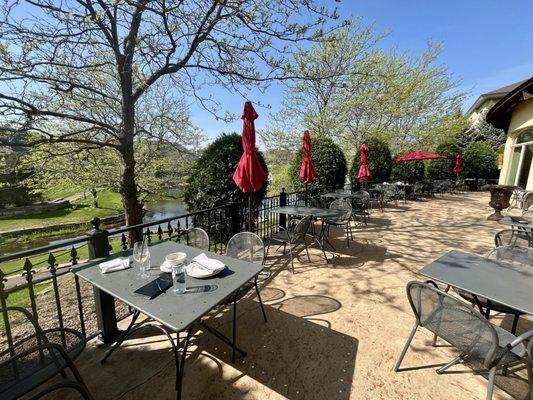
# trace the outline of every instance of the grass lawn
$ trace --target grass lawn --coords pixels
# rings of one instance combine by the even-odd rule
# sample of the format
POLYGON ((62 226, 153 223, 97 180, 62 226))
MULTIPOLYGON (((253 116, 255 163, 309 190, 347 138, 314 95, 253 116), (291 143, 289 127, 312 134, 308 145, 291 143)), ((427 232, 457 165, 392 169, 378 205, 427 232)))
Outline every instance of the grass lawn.
POLYGON ((45 200, 50 200, 63 199, 81 193, 83 193, 83 189, 79 188, 75 186, 66 185, 64 186, 59 186, 45 190, 42 195, 45 200))
POLYGON ((80 200, 72 204, 67 208, 30 215, 25 215, 0 218, 0 231, 4 231, 25 228, 39 227, 55 225, 64 223, 81 222, 88 222, 94 217, 104 217, 121 214, 123 211, 121 201, 120 194, 107 191, 99 192, 98 199, 98 208, 94 207, 92 197, 80 200))

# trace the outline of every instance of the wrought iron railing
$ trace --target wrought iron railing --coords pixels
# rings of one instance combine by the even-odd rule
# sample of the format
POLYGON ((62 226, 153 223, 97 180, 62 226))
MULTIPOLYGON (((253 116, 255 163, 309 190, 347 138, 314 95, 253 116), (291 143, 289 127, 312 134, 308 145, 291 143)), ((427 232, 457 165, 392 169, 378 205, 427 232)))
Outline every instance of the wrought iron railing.
MULTIPOLYGON (((82 281, 74 274, 69 273, 72 267, 86 259, 102 257, 114 252, 120 252, 129 248, 129 234, 134 231, 138 239, 143 238, 150 243, 158 241, 175 239, 183 232, 191 227, 202 227, 210 236, 210 251, 223 253, 227 242, 234 233, 248 229, 250 211, 252 216, 252 230, 264 239, 272 234, 283 221, 274 213, 269 212, 274 208, 281 205, 301 203, 305 201, 304 192, 285 193, 284 189, 280 195, 264 198, 260 204, 248 209, 248 203, 224 205, 136 225, 106 231, 101 229, 98 219, 92 220, 93 230, 80 237, 63 241, 53 244, 6 255, 0 257, 0 308, 4 309, 10 305, 27 307, 39 323, 45 328, 68 326, 79 329, 89 340, 102 333, 97 323, 96 308, 90 285, 82 281)), ((4 341, 10 346, 16 337, 25 330, 4 313, 0 319, 0 349, 4 341)), ((127 316, 130 311, 125 305, 118 304, 117 308, 118 318, 127 316)))

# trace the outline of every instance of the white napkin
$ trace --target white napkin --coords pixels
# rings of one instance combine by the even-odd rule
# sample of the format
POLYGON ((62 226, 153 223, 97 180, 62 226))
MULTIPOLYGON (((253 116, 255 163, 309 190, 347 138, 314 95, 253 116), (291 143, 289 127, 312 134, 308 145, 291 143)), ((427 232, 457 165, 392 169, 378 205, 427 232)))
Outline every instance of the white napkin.
POLYGON ((214 259, 208 258, 205 253, 202 253, 191 260, 195 262, 200 265, 205 269, 207 269, 211 271, 215 271, 223 269, 225 267, 223 263, 221 261, 214 259))
POLYGON ((118 258, 98 264, 102 273, 107 273, 115 271, 117 271, 129 268, 130 265, 129 258, 126 257, 122 258, 118 258))

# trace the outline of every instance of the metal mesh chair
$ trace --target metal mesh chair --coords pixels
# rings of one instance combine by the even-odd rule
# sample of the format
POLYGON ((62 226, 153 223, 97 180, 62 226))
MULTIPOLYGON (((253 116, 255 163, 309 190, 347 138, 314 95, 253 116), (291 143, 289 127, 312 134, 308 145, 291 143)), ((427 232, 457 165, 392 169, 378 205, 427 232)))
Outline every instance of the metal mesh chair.
MULTIPOLYGON (((268 245, 266 251, 267 256, 272 243, 277 243, 284 246, 284 254, 288 244, 289 249, 289 253, 292 270, 294 274, 293 249, 300 244, 304 245, 309 262, 310 260, 307 242, 308 233, 312 220, 312 216, 307 216, 299 220, 294 219, 290 221, 288 228, 279 227, 280 231, 272 234, 269 239, 268 245)), ((323 252, 324 252, 323 248, 321 247, 323 252)), ((326 257, 325 252, 324 255, 326 257)))
POLYGON ((209 242, 209 237, 206 231, 200 228, 193 227, 183 231, 178 237, 177 242, 189 246, 208 251, 210 243, 209 242))
POLYGON ((72 361, 81 353, 85 346, 85 339, 80 332, 67 328, 60 328, 43 330, 32 316, 26 309, 18 307, 8 307, 0 310, 1 313, 8 317, 13 313, 21 314, 33 328, 33 332, 29 335, 14 343, 8 345, 8 348, 0 351, 0 399, 15 399, 26 394, 59 374, 63 377, 62 381, 39 392, 34 398, 40 397, 60 387, 69 387, 76 388, 82 394, 85 399, 92 399, 82 378, 72 361), (71 370, 74 380, 67 378, 66 369, 71 370))
POLYGON ((533 247, 524 247, 516 245, 509 245, 505 246, 497 247, 489 252, 486 257, 492 259, 508 263, 522 265, 524 266, 533 267, 533 247))
POLYGON ((523 216, 529 215, 533 215, 533 192, 528 192, 523 195, 521 203, 522 213, 523 216))
POLYGON ((345 227, 347 247, 349 247, 349 241, 351 237, 353 241, 353 235, 352 228, 350 222, 352 218, 353 209, 351 205, 345 200, 338 199, 334 201, 330 204, 330 208, 335 210, 344 211, 340 217, 336 218, 330 218, 326 220, 326 224, 327 234, 329 234, 329 230, 331 226, 340 226, 345 227))
POLYGON ((531 355, 531 343, 527 349, 524 343, 533 336, 533 330, 518 337, 491 323, 472 307, 460 300, 438 289, 435 284, 424 283, 414 281, 407 284, 407 294, 409 302, 416 318, 414 326, 395 366, 395 372, 399 371, 402 361, 418 328, 423 327, 444 340, 459 350, 461 355, 437 370, 438 374, 442 373, 454 365, 466 360, 479 361, 489 372, 487 399, 491 400, 495 376, 497 369, 519 364, 526 364, 530 386, 533 382, 533 361, 531 355))
POLYGON ((383 185, 384 191, 384 202, 387 203, 391 201, 393 201, 397 204, 398 201, 401 197, 401 192, 398 186, 394 184, 386 184, 388 185, 383 185))
POLYGON ((496 233, 494 240, 496 247, 507 246, 533 247, 533 233, 528 231, 515 229, 507 229, 496 233))
MULTIPOLYGON (((265 258, 265 250, 263 242, 259 236, 250 232, 240 232, 233 236, 228 242, 226 249, 226 255, 233 258, 262 265, 265 258)), ((237 309, 237 302, 247 294, 251 290, 255 287, 256 293, 261 309, 265 323, 267 320, 267 316, 262 301, 257 283, 257 276, 252 280, 247 282, 223 302, 226 305, 233 304, 233 341, 232 362, 235 362, 236 348, 236 331, 237 309)))
POLYGON ((359 218, 361 222, 364 222, 367 226, 367 221, 370 214, 370 210, 372 205, 371 201, 371 197, 368 191, 361 190, 354 193, 354 197, 352 201, 352 214, 354 218, 359 218))

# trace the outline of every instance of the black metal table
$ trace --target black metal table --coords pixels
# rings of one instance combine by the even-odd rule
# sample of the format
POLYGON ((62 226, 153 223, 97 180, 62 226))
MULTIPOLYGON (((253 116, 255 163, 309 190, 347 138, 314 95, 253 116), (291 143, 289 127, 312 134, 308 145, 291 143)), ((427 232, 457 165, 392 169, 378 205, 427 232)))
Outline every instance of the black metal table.
POLYGON ((533 219, 528 218, 524 217, 514 217, 520 219, 518 220, 528 221, 527 223, 521 222, 514 220, 509 216, 505 216, 505 217, 499 220, 499 223, 504 225, 511 226, 513 229, 516 228, 520 230, 529 231, 533 231, 533 219))
POLYGON ((451 251, 429 264, 418 272, 431 279, 468 292, 476 296, 480 296, 526 314, 533 315, 533 268, 507 264, 472 254, 459 251, 451 251))
MULTIPOLYGON (((162 330, 171 342, 176 362, 176 386, 177 398, 180 399, 185 357, 188 344, 194 328, 198 324, 229 345, 234 345, 228 338, 218 331, 201 321, 201 318, 221 303, 229 296, 262 271, 262 266, 209 252, 205 252, 209 257, 221 260, 227 267, 225 271, 215 277, 200 280, 187 276, 186 280, 188 292, 177 296, 171 288, 152 300, 132 293, 137 289, 147 283, 161 273, 158 269, 151 269, 152 279, 142 279, 137 276, 138 268, 131 268, 106 274, 101 273, 98 264, 104 260, 98 259, 81 265, 73 270, 76 275, 93 285, 95 289, 95 297, 98 299, 101 292, 120 300, 131 307, 134 311, 131 323, 102 361, 103 364, 111 354, 129 335, 142 326, 150 325, 150 321, 136 322, 141 313, 160 324, 152 325, 162 330), (187 332, 183 347, 181 361, 178 356, 179 332, 187 332), (177 343, 176 345, 170 333, 177 333, 177 343)), ((150 252, 152 267, 161 265, 167 254, 180 251, 185 252, 190 259, 205 251, 177 243, 166 241, 150 246, 150 252)), ((98 317, 102 321, 114 321, 114 316, 102 315, 98 317)), ((111 258, 131 255, 131 250, 111 256, 111 258)), ((244 351, 236 347, 237 352, 246 355, 244 351)), ((110 313, 109 308, 101 308, 106 312, 110 313)))

